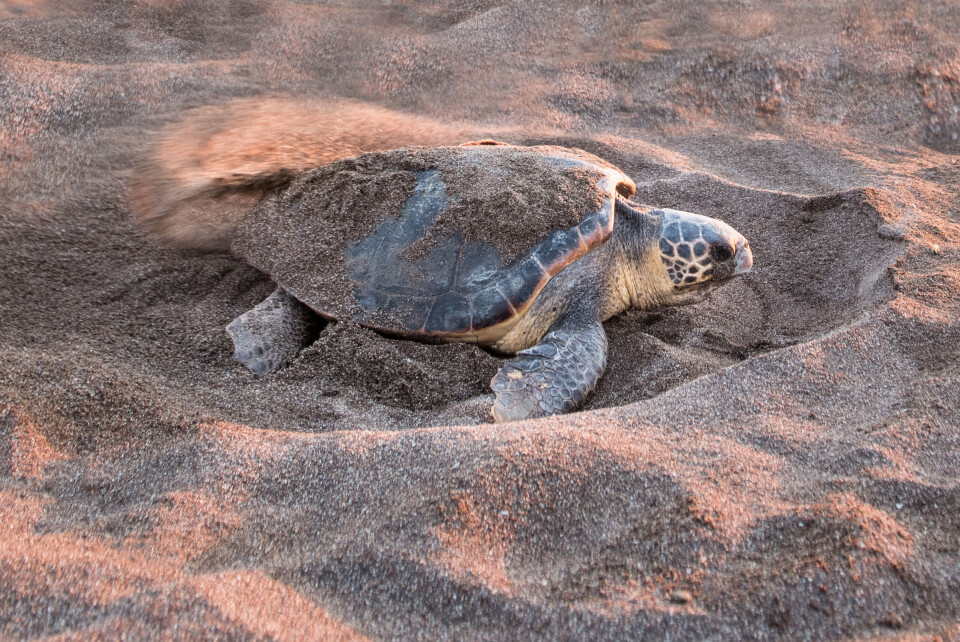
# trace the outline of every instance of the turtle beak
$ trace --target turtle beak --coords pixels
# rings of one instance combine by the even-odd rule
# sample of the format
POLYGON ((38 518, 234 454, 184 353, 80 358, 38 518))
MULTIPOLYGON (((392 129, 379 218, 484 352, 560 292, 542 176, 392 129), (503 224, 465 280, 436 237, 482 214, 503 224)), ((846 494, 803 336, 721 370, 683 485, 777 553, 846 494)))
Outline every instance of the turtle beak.
POLYGON ((734 275, 746 274, 751 271, 753 264, 752 252, 747 241, 744 239, 737 244, 737 250, 735 260, 735 268, 733 272, 734 275))

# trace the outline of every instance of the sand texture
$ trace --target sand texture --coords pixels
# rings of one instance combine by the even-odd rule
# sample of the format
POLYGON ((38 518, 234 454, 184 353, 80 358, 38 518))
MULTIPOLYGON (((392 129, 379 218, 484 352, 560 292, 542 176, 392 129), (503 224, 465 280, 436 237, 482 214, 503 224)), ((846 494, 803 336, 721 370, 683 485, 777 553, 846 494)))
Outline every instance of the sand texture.
MULTIPOLYGON (((439 147, 408 147, 346 159, 304 172, 287 184, 270 192, 239 225, 231 244, 231 252, 261 271, 308 306, 328 318, 350 320, 383 330, 421 330, 426 324, 437 296, 450 289, 467 298, 500 279, 555 230, 569 230, 597 215, 605 201, 613 208, 614 185, 601 189, 608 171, 623 176, 597 157, 575 150, 547 146, 470 145, 439 147), (418 202, 430 218, 413 222, 407 209, 410 202, 418 202), (432 186, 426 193, 418 193, 423 181, 432 186), (359 305, 364 296, 372 298, 367 307, 359 305), (573 168, 559 164, 577 162, 573 168)), ((546 261, 553 275, 608 237, 612 225, 603 233, 581 235, 555 265, 546 261)), ((452 328, 453 332, 482 329, 464 298, 465 326, 452 328)), ((501 298, 505 313, 511 313, 506 300, 501 298)), ((624 179, 622 190, 634 187, 624 179)), ((527 299, 516 299, 518 309, 527 299)))
MULTIPOLYGON (((960 39, 960 4, 941 0, 571 2, 474 0, 382 3, 225 0, 0 0, 0 639, 766 639, 960 639, 960 39), (150 211, 218 207, 224 218, 197 234, 199 248, 222 248, 223 235, 263 194, 314 164, 364 151, 414 144, 453 144, 488 135, 515 142, 576 146, 615 164, 637 182, 637 201, 720 217, 749 238, 755 270, 693 306, 612 319, 608 371, 583 413, 517 424, 491 425, 489 381, 502 361, 474 347, 393 341, 351 324, 332 324, 290 366, 258 379, 233 360, 225 325, 271 293, 271 281, 229 253, 173 250, 150 238, 150 211)), ((176 245, 182 226, 158 230, 176 245)))

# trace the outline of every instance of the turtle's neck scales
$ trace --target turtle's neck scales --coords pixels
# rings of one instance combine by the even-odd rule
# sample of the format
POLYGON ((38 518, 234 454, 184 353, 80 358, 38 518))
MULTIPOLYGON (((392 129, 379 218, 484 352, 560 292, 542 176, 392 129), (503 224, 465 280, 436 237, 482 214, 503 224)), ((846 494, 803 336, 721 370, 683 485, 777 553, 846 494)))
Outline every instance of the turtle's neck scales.
POLYGON ((667 304, 673 292, 673 287, 661 262, 658 242, 660 235, 661 217, 654 208, 639 208, 630 204, 626 207, 619 203, 613 232, 608 243, 610 259, 605 299, 601 306, 601 318, 605 320, 627 309, 647 309, 667 304))

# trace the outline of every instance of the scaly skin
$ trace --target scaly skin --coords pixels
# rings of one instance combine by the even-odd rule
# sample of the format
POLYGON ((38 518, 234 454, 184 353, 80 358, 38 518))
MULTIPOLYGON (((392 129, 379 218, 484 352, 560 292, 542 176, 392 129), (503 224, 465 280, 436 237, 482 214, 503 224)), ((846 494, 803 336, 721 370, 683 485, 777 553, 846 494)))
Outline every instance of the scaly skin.
POLYGON ((319 318, 309 308, 280 288, 258 305, 229 324, 227 330, 233 340, 235 347, 234 357, 257 375, 268 374, 288 363, 317 336, 319 318))
MULTIPOLYGON (((638 209, 618 201, 614 230, 608 241, 564 269, 548 282, 527 311, 484 344, 498 352, 517 355, 505 363, 490 384, 496 396, 491 415, 499 422, 545 417, 577 409, 595 388, 604 371, 607 358, 607 341, 601 322, 629 308, 648 309, 691 302, 703 289, 750 269, 753 259, 745 239, 720 221, 679 212, 638 209), (703 227, 693 244, 711 234, 738 253, 725 261, 713 260, 713 274, 697 270, 697 283, 676 282, 667 271, 660 243, 666 223, 676 222, 678 218, 703 227)), ((306 319, 312 312, 280 289, 266 301, 231 323, 228 329, 236 342, 237 358, 259 375, 273 370, 289 360, 316 335, 306 319)))
POLYGON ((516 358, 506 363, 490 383, 496 397, 491 413, 497 422, 543 417, 568 412, 580 406, 595 388, 605 368, 607 343, 601 322, 629 308, 646 309, 692 302, 697 290, 721 282, 713 273, 725 278, 748 271, 753 262, 747 241, 723 222, 681 212, 637 210, 620 202, 613 234, 608 242, 564 270, 550 281, 526 315, 503 337, 492 346, 497 350, 516 353, 516 358), (736 249, 738 256, 714 262, 709 273, 701 267, 694 282, 678 280, 665 269, 666 261, 660 245, 665 227, 679 220, 696 227, 697 237, 683 240, 705 244, 704 257, 713 246, 703 239, 714 238, 714 243, 736 249))
POLYGON ((549 330, 541 343, 518 353, 515 358, 502 367, 491 383, 496 399, 491 412, 496 422, 512 421, 566 413, 579 407, 594 389, 606 367, 607 340, 595 306, 591 301, 588 305, 568 310, 549 330))

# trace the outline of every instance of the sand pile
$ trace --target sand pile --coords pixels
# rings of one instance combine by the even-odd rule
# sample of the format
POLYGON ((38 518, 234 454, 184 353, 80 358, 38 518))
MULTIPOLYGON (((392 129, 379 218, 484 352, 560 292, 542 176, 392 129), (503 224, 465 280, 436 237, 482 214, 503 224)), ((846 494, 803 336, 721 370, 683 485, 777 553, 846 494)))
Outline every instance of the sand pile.
POLYGON ((0 4, 0 549, 0 633, 12 638, 150 636, 426 638, 853 637, 891 634, 960 636, 960 347, 960 49, 960 12, 951 3, 875 2, 856 7, 811 1, 773 9, 762 3, 616 3, 588 6, 550 2, 342 3, 245 2, 47 2, 0 4), (257 379, 233 361, 224 325, 273 291, 264 276, 227 254, 188 254, 159 247, 134 223, 126 185, 141 175, 152 134, 200 106, 206 119, 161 165, 174 177, 198 177, 195 192, 167 182, 149 194, 172 201, 224 197, 224 187, 197 172, 262 132, 275 150, 300 150, 289 167, 266 156, 267 173, 298 170, 341 142, 307 126, 332 101, 350 100, 349 118, 385 115, 374 145, 412 136, 449 143, 489 130, 516 142, 574 145, 614 163, 637 182, 637 200, 723 218, 752 241, 755 271, 695 306, 611 320, 609 369, 585 413, 502 427, 486 423, 498 359, 470 346, 396 342, 351 325, 330 325, 296 361, 276 376, 257 379), (253 113, 258 120, 234 140, 227 124, 253 113))

